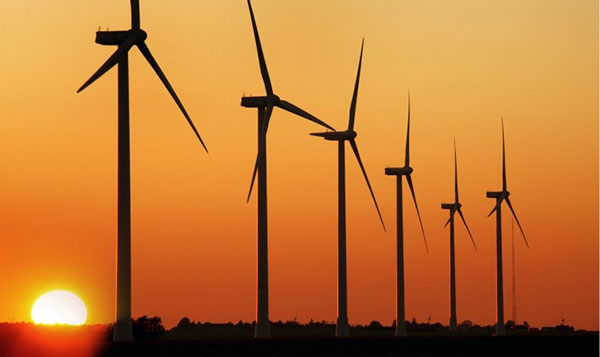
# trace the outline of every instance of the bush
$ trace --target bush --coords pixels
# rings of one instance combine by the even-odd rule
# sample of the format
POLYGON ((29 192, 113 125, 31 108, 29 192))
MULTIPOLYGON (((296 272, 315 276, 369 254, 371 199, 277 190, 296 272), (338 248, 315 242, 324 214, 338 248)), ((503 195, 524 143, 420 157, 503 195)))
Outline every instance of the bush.
POLYGON ((162 336, 166 329, 163 327, 161 318, 157 316, 151 317, 150 318, 145 315, 135 320, 132 320, 133 334, 134 340, 153 340, 158 339, 162 336))
POLYGON ((382 328, 382 324, 378 321, 371 321, 369 325, 367 326, 370 328, 376 329, 377 328, 382 328))
POLYGON ((179 322, 177 325, 177 328, 186 329, 188 329, 194 327, 194 325, 187 317, 183 317, 179 322))

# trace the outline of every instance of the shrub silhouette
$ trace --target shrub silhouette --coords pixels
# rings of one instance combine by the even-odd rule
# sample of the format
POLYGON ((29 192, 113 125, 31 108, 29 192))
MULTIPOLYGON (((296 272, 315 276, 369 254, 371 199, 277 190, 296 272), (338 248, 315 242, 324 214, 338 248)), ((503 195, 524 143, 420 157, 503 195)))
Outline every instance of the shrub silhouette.
POLYGON ((154 340, 158 339, 162 336, 166 329, 163 327, 161 318, 157 316, 152 317, 148 317, 145 315, 139 318, 132 321, 133 335, 134 340, 154 340))
POLYGON ((381 328, 383 327, 381 323, 378 321, 374 320, 373 322, 372 320, 368 326, 370 328, 381 328))
POLYGON ((190 321, 189 318, 185 317, 183 317, 179 322, 177 325, 177 328, 186 329, 192 328, 196 325, 190 321))

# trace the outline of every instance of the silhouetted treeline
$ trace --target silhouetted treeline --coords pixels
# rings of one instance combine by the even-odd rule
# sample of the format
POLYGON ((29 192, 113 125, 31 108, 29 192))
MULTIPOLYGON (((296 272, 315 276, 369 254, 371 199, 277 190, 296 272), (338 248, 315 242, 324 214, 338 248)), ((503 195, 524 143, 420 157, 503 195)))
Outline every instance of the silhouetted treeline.
POLYGON ((30 323, 0 323, 0 356, 93 356, 98 354, 107 356, 190 355, 230 355, 244 356, 287 355, 360 356, 372 354, 395 356, 405 352, 412 352, 416 355, 428 355, 422 352, 428 350, 430 355, 464 356, 465 348, 477 355, 510 355, 510 351, 528 351, 534 353, 522 355, 539 355, 543 352, 559 352, 563 355, 595 355, 588 352, 595 347, 597 356, 598 332, 579 331, 563 323, 552 327, 532 328, 524 332, 514 333, 509 332, 523 327, 508 328, 509 336, 503 339, 492 338, 493 326, 479 326, 465 320, 460 326, 466 333, 454 337, 446 331, 446 325, 408 321, 409 339, 398 339, 393 337, 393 327, 376 321, 363 325, 351 326, 351 339, 335 339, 335 323, 326 321, 311 321, 305 324, 294 321, 282 321, 272 322, 273 341, 257 341, 252 338, 254 324, 249 322, 225 323, 196 322, 184 317, 173 329, 165 330, 160 317, 143 316, 133 320, 134 337, 139 342, 111 343, 112 325, 58 326, 37 325, 30 323))
MULTIPOLYGON (((239 321, 235 323, 225 323, 195 322, 184 316, 177 325, 163 334, 164 339, 224 338, 251 338, 254 330, 254 323, 239 321)), ((308 323, 302 324, 297 321, 280 321, 271 322, 272 337, 331 337, 335 335, 335 323, 327 321, 315 321, 311 319, 308 323)), ((532 327, 526 322, 521 325, 515 325, 513 321, 508 320, 505 326, 508 334, 516 335, 521 334, 572 334, 576 332, 574 328, 563 323, 555 326, 538 328, 532 327)), ((351 325, 351 337, 378 337, 393 336, 395 322, 387 326, 378 321, 372 321, 367 325, 351 325)), ((438 323, 418 322, 414 319, 406 322, 409 335, 419 336, 434 335, 449 335, 448 326, 438 323)), ((465 319, 458 327, 457 335, 491 336, 495 331, 495 325, 488 325, 482 326, 465 319)), ((586 331, 576 331, 581 334, 586 331)))
MULTIPOLYGON (((186 317, 182 318, 176 326, 168 330, 162 325, 162 319, 158 316, 149 317, 145 315, 132 320, 134 339, 141 340, 214 338, 251 338, 254 330, 254 322, 221 323, 201 322, 195 322, 186 317)), ((9 341, 13 342, 23 338, 35 341, 34 337, 44 339, 75 338, 95 339, 109 341, 112 335, 112 325, 59 326, 47 326, 28 323, 0 323, 0 341, 9 341)), ((311 319, 308 323, 303 324, 296 321, 276 321, 271 323, 273 337, 331 337, 335 335, 335 323, 331 321, 315 321, 311 319)), ((588 334, 597 332, 592 332, 577 330, 563 322, 558 325, 538 328, 529 326, 527 322, 521 325, 515 325, 510 319, 505 326, 508 334, 554 335, 561 334, 588 334)), ((373 321, 364 325, 351 325, 351 337, 381 337, 392 336, 396 324, 385 325, 378 321, 373 321)), ((414 319, 406 322, 409 335, 417 336, 438 335, 448 335, 448 327, 439 323, 418 322, 414 319)), ((495 325, 480 326, 467 320, 459 324, 457 334, 480 336, 491 336, 494 332, 495 325)))

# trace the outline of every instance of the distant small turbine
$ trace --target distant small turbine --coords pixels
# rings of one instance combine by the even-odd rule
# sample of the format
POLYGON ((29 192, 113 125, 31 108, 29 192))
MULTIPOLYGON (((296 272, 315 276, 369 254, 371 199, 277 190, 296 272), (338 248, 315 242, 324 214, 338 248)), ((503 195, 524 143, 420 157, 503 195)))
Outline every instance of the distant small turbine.
POLYGON ((496 238, 497 260, 497 315, 496 336, 505 336, 504 315, 503 288, 503 273, 502 250, 502 231, 501 208, 501 203, 505 200, 520 230, 526 245, 529 249, 528 243, 522 228, 510 201, 509 197, 510 193, 507 189, 505 154, 505 143, 503 118, 502 121, 502 191, 489 191, 486 193, 486 197, 496 199, 496 204, 492 210, 488 215, 489 218, 496 211, 496 229, 497 233, 496 238))
POLYGON ((204 149, 208 152, 200 136, 187 112, 145 43, 147 36, 146 32, 140 28, 140 21, 139 0, 131 0, 131 10, 132 28, 127 31, 97 31, 96 36, 96 43, 104 45, 113 45, 119 47, 108 59, 77 91, 79 93, 116 65, 118 64, 118 235, 117 258, 117 301, 116 322, 114 326, 113 341, 132 341, 131 306, 131 229, 130 206, 130 153, 129 130, 129 90, 128 67, 128 51, 136 45, 154 70, 182 112, 204 149))
POLYGON ((397 189, 397 310, 395 336, 399 337, 403 337, 407 335, 405 319, 404 258, 403 231, 403 216, 402 193, 402 176, 406 176, 406 180, 409 186, 415 206, 419 221, 425 245, 426 251, 429 252, 424 230, 420 214, 417 203, 411 175, 413 170, 410 166, 409 146, 410 126, 410 92, 408 98, 408 118, 406 144, 405 159, 405 163, 404 167, 389 167, 385 168, 385 174, 397 177, 396 185, 397 189))
POLYGON ((247 199, 249 201, 255 179, 258 173, 258 224, 257 233, 258 237, 257 264, 257 319, 255 329, 255 338, 266 338, 270 337, 268 302, 268 250, 267 205, 266 136, 271 115, 275 106, 333 130, 332 127, 289 102, 280 99, 273 91, 257 27, 250 0, 247 0, 254 34, 260 68, 267 95, 255 97, 251 96, 243 96, 241 100, 241 106, 258 109, 258 151, 247 199))
POLYGON ((311 133, 310 135, 322 137, 327 141, 338 141, 338 314, 336 326, 336 337, 349 337, 349 330, 347 310, 347 275, 346 252, 346 211, 345 188, 345 142, 349 141, 364 176, 380 220, 384 230, 386 229, 374 194, 365 169, 362 162, 355 139, 357 134, 354 130, 354 124, 362 60, 364 41, 363 40, 355 85, 349 115, 349 125, 347 131, 335 132, 331 132, 311 133))
POLYGON ((442 203, 440 208, 450 210, 450 216, 444 227, 450 224, 450 323, 449 329, 452 333, 457 330, 456 298, 455 271, 455 242, 454 238, 455 234, 454 223, 454 214, 458 212, 470 237, 476 252, 477 248, 472 235, 461 210, 462 205, 459 202, 458 183, 457 164, 456 145, 454 142, 454 148, 455 188, 455 201, 452 203, 442 203))

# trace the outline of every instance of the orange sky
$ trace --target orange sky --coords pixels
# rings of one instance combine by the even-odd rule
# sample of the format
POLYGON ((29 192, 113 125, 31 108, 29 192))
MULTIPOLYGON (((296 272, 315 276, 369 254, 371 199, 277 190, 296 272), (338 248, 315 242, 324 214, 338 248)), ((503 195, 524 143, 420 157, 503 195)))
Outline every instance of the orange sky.
MULTIPOLYGON (((356 120, 357 141, 389 231, 383 233, 356 161, 347 158, 349 323, 391 322, 395 315, 395 182, 384 174, 384 167, 403 163, 407 90, 412 90, 411 164, 415 170, 413 177, 431 252, 426 255, 413 206, 405 195, 406 317, 447 323, 449 314, 447 213, 439 205, 452 199, 452 139, 457 139, 461 201, 480 251, 475 253, 462 226, 457 226, 457 269, 458 319, 489 325, 495 322, 495 220, 486 216, 493 206, 484 191, 500 189, 500 115, 506 119, 508 183, 512 201, 530 241, 530 251, 517 235, 517 281, 519 318, 537 326, 559 324, 561 319, 578 328, 598 329, 598 2, 592 1, 512 0, 492 3, 473 0, 375 2, 354 0, 254 1, 254 8, 274 89, 278 94, 338 128, 345 128, 362 37, 366 42, 356 120)), ((211 153, 206 155, 170 97, 137 50, 130 55, 132 150, 133 315, 160 315, 169 327, 184 316, 201 321, 252 321, 255 313, 256 198, 244 203, 256 151, 256 111, 240 107, 240 96, 264 94, 246 3, 242 0, 174 1, 144 0, 141 5, 143 28, 150 34, 147 42, 194 120, 211 153)), ((114 50, 93 43, 96 29, 129 29, 129 1, 0 1, 0 247, 0 321, 30 320, 30 309, 37 296, 56 287, 77 292, 89 306, 89 323, 110 322, 114 315, 116 224, 116 69, 79 94, 74 92, 114 50)), ((270 320, 336 319, 337 176, 335 144, 306 135, 321 128, 276 109, 268 134, 270 293, 270 320)), ((510 234, 505 234, 506 319, 510 319, 510 234)), ((510 233, 510 220, 505 213, 504 230, 510 233)))

